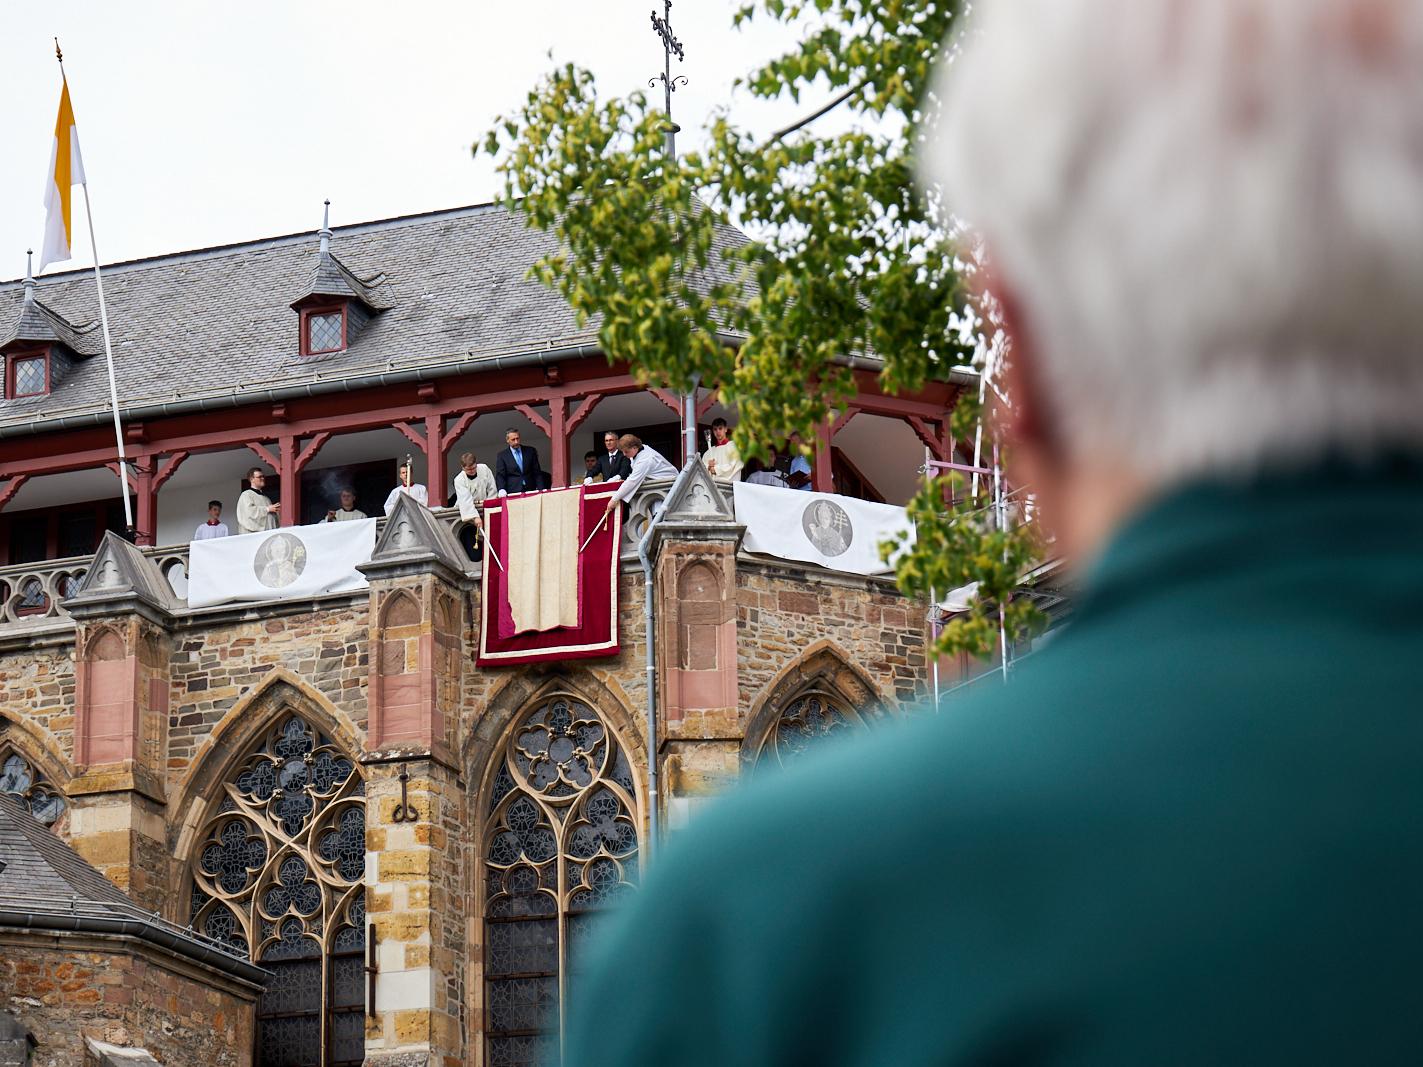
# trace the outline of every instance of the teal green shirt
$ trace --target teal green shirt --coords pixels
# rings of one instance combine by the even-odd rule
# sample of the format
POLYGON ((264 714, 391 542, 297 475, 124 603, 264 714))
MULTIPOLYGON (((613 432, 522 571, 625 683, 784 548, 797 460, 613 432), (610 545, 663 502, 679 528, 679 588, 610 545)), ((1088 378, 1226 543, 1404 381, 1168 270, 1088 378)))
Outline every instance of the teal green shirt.
POLYGON ((1423 1062, 1423 615, 1423 469, 1396 464, 1368 475, 1340 468, 1242 486, 1200 485, 1159 502, 1126 528, 1091 572, 1074 623, 1002 688, 829 747, 821 758, 724 799, 659 855, 643 889, 606 924, 570 994, 569 1067, 821 1065, 1116 1064, 1394 1064, 1423 1062))

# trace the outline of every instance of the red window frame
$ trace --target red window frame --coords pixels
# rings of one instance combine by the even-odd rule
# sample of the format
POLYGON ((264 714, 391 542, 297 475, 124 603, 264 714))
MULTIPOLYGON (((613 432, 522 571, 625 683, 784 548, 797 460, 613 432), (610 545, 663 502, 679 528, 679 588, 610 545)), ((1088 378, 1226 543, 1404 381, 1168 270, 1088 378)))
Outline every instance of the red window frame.
POLYGON ((4 392, 5 398, 22 398, 47 395, 51 392, 53 369, 49 346, 40 348, 19 351, 7 354, 5 368, 4 392), (17 362, 41 358, 44 363, 44 388, 38 391, 21 394, 17 392, 17 379, 16 366, 17 362))
POLYGON ((304 356, 344 351, 348 344, 348 318, 347 309, 344 303, 303 308, 300 317, 300 354, 304 356), (323 316, 337 314, 341 317, 341 339, 339 347, 327 349, 313 350, 310 345, 310 319, 314 316, 323 316))

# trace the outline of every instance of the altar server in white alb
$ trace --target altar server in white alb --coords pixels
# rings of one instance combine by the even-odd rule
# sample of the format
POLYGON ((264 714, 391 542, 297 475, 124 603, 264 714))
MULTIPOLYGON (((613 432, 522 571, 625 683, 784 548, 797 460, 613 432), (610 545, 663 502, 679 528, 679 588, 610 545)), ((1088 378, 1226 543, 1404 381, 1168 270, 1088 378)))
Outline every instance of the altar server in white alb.
POLYGON ((459 530, 459 539, 471 559, 476 559, 476 549, 478 534, 482 527, 481 508, 485 500, 496 495, 497 491, 494 475, 487 465, 477 462, 475 453, 465 452, 460 457, 461 470, 454 479, 456 501, 462 524, 459 530))
POLYGON ((678 474, 677 468, 655 450, 643 444, 639 438, 631 434, 624 434, 619 441, 619 449, 631 462, 631 473, 624 479, 616 492, 609 496, 605 512, 611 512, 620 502, 629 500, 647 478, 671 478, 678 474))
POLYGON ((743 464, 736 445, 731 441, 729 428, 725 419, 719 418, 712 423, 712 435, 714 443, 702 457, 704 465, 712 476, 719 481, 734 481, 738 479, 743 469, 743 464))
POLYGON ((229 536, 229 528, 221 519, 222 505, 221 501, 211 500, 208 506, 208 519, 197 527, 192 540, 205 540, 229 536))
POLYGON ((238 534, 261 532, 277 528, 280 503, 274 503, 264 494, 265 482, 265 472, 259 467, 253 467, 247 473, 249 488, 243 491, 238 500, 236 511, 238 534))
POLYGON ((328 511, 325 521, 330 522, 338 522, 357 521, 366 519, 367 515, 356 507, 356 495, 354 489, 349 486, 343 486, 339 492, 340 507, 328 511))
POLYGON ((411 496, 422 505, 428 506, 428 495, 426 486, 419 483, 413 483, 413 468, 412 463, 408 460, 401 463, 398 469, 399 480, 397 485, 390 493, 386 499, 383 510, 387 516, 392 513, 400 494, 405 493, 411 496))

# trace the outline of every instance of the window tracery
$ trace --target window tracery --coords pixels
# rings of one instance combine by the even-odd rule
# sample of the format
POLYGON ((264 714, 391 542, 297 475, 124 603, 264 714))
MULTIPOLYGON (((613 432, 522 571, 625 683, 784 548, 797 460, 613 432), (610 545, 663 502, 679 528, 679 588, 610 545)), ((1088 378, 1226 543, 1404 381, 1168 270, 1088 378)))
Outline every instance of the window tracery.
POLYGON ((364 782, 355 761, 297 714, 284 714, 229 775, 215 812, 204 828, 192 872, 191 920, 193 928, 258 962, 274 974, 257 1007, 257 1063, 259 1067, 344 1067, 364 1060, 364 980, 363 976, 365 831, 364 782))
POLYGON ((52 828, 65 813, 68 805, 64 795, 47 780, 30 761, 16 751, 0 751, 0 792, 13 795, 21 800, 36 820, 52 828))
POLYGON ((839 699, 819 691, 810 691, 787 703, 768 733, 756 758, 756 767, 792 765, 823 739, 840 735, 862 723, 860 717, 839 699))
POLYGON ((486 1063, 491 1067, 510 1067, 545 1062, 561 1026, 569 972, 595 913, 637 883, 639 842, 635 783, 626 753, 601 717, 585 703, 558 695, 532 708, 517 720, 498 753, 484 840, 485 1017, 486 1063))

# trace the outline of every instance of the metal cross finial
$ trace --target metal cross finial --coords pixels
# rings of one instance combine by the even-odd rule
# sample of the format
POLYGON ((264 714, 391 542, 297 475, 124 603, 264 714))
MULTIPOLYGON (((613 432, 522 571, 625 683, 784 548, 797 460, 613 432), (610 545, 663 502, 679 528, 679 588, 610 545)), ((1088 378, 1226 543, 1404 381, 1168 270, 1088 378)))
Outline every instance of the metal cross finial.
POLYGON ((675 135, 681 129, 672 119, 672 94, 678 86, 687 84, 687 78, 681 75, 673 76, 671 72, 671 60, 674 53, 680 63, 686 59, 683 46, 674 34, 670 21, 671 0, 664 0, 664 14, 660 18, 654 10, 651 14, 651 21, 654 29, 662 41, 664 53, 664 71, 648 81, 649 87, 655 87, 660 80, 664 88, 664 108, 667 119, 667 150, 669 157, 675 157, 675 135))

